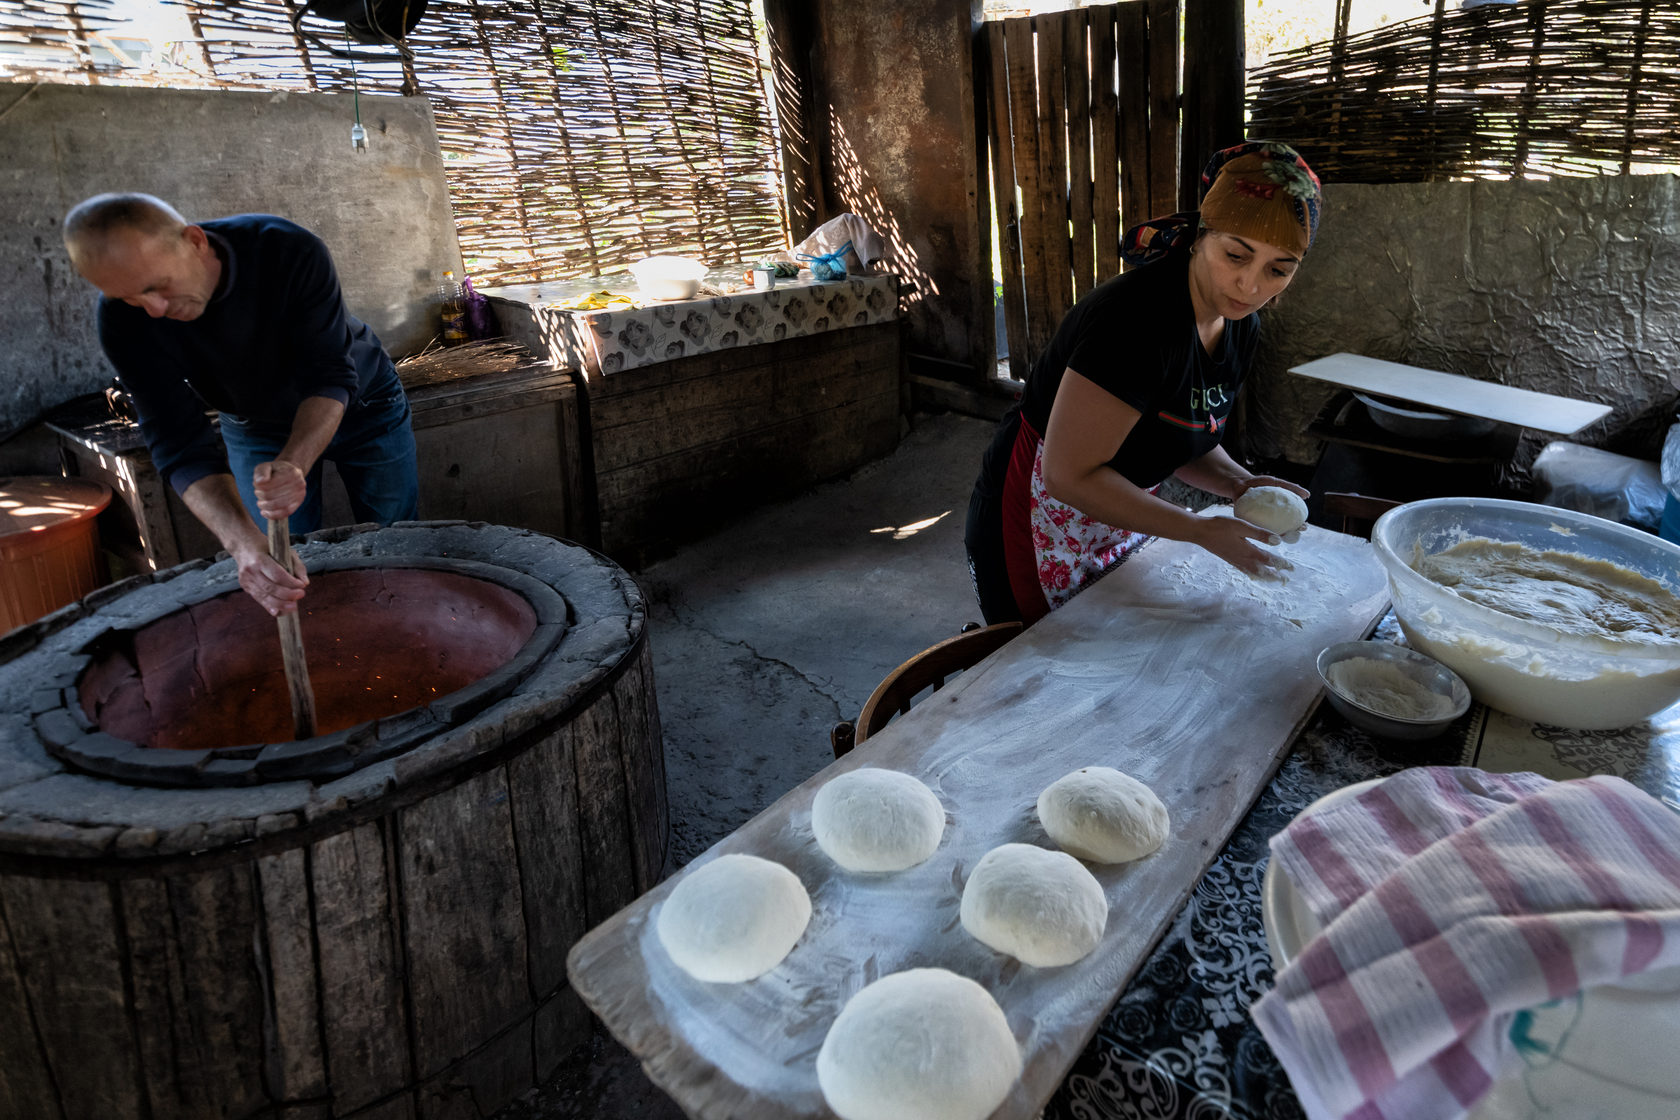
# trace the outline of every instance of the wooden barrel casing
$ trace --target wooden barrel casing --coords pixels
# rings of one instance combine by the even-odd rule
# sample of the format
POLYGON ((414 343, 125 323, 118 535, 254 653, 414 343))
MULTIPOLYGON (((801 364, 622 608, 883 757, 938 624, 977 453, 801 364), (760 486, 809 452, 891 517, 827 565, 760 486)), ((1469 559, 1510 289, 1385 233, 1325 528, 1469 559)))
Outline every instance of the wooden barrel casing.
POLYGON ((589 1014, 566 984, 565 954, 578 937, 658 881, 668 826, 659 728, 641 593, 622 571, 598 554, 536 533, 460 522, 318 533, 299 549, 306 562, 337 556, 451 555, 496 564, 542 579, 563 595, 571 617, 561 642, 510 695, 416 747, 322 784, 292 780, 238 788, 153 788, 76 771, 46 750, 32 719, 74 685, 64 667, 95 632, 157 616, 227 584, 232 564, 189 564, 94 595, 0 641, 0 1117, 172 1118, 482 1118, 546 1078, 591 1029, 589 1014))

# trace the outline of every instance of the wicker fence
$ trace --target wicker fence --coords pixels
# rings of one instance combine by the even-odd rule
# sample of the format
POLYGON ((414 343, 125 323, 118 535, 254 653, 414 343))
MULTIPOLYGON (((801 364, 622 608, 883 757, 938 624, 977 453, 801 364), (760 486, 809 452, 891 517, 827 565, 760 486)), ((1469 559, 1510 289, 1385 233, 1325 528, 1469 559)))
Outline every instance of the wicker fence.
POLYGON ((97 75, 100 63, 95 53, 99 37, 109 28, 109 0, 82 0, 73 3, 56 0, 3 0, 0 4, 0 75, 43 81, 88 80, 88 75, 97 75))
POLYGON ((1286 137, 1299 146, 1326 180, 1373 182, 1593 174, 1680 165, 1680 9, 1670 0, 1539 0, 1450 11, 1438 0, 1434 15, 1279 56, 1266 67, 1249 72, 1250 135, 1286 137))
POLYGON ((289 0, 181 0, 197 37, 170 50, 170 64, 148 72, 96 51, 105 1, 0 0, 0 76, 14 79, 424 94, 433 104, 460 241, 477 277, 490 284, 538 281, 609 272, 653 252, 689 252, 713 262, 751 259, 786 244, 775 143, 748 0, 430 0, 422 23, 406 38, 410 54, 346 43, 342 27, 308 16, 296 32, 289 0), (361 62, 342 57, 347 47, 364 56, 361 62))

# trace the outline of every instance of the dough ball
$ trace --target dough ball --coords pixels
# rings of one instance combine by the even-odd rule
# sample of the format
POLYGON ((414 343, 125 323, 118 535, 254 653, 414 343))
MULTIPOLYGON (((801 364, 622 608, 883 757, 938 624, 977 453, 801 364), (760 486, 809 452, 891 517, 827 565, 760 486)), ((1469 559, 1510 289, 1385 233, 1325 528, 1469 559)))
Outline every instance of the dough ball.
POLYGON ((727 853, 682 878, 660 907, 656 929, 661 943, 677 965, 699 980, 714 982, 738 982, 753 979, 778 965, 804 932, 812 911, 810 898, 799 878, 780 864, 751 855, 727 853))
POLYGON ((1238 518, 1280 535, 1297 531, 1307 522, 1307 508, 1305 502, 1293 492, 1282 487, 1260 486, 1251 488, 1236 500, 1233 511, 1238 518))
POLYGON ((1022 1069, 1020 1051, 1000 1007, 983 986, 943 969, 927 968, 893 973, 865 987, 850 999, 832 1024, 815 1061, 819 1085, 829 1107, 844 1120, 985 1120, 1003 1100, 1022 1069))
POLYGON ((907 869, 926 860, 938 847, 946 823, 942 803, 925 784, 909 774, 885 769, 865 768, 848 772, 827 782, 816 794, 812 806, 812 830, 821 849, 840 866, 853 872, 889 872, 907 869))
POLYGON ((961 923, 970 934, 989 947, 1037 967, 1054 967, 1078 961, 1096 947, 1105 929, 1108 906, 1101 886, 1087 868, 1071 855, 1026 844, 1010 843, 992 849, 976 864, 964 888, 960 908, 961 923))
POLYGON ((1082 768, 1055 781, 1041 793, 1036 804, 1039 820, 1052 840, 1064 851, 1076 857, 1099 863, 1119 863, 1138 859, 1158 849, 1168 835, 1169 817, 1165 806, 1148 786, 1115 769, 1095 766, 1082 768))

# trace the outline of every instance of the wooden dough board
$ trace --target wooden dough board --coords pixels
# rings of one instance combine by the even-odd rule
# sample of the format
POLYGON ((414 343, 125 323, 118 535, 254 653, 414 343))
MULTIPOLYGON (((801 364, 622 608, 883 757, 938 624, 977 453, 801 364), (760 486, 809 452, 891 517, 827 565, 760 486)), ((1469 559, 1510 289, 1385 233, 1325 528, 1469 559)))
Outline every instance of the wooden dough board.
POLYGON ((1571 435, 1608 414, 1612 406, 1563 397, 1347 353, 1338 353, 1291 368, 1290 372, 1332 384, 1464 415, 1486 418, 1559 435, 1571 435))
POLYGON ((1328 644, 1365 637, 1389 606, 1387 580, 1368 542, 1309 526, 1298 543, 1280 548, 1296 567, 1284 585, 1253 582, 1198 547, 1156 539, 1129 562, 784 797, 577 943, 567 958, 572 986, 657 1082, 693 1118, 832 1118, 816 1083, 815 1058, 833 1018, 847 999, 872 979, 907 968, 940 966, 979 981, 998 1000, 1021 1047, 1026 1069, 993 1118, 1035 1118, 1285 755, 1322 695, 1314 658, 1328 644), (1111 903, 1104 941, 1079 963, 1049 970, 1025 966, 974 941, 959 924, 958 909, 966 873, 990 848, 1011 841, 1054 847, 1037 821, 1035 801, 1044 786, 1076 768, 1111 765, 1147 783, 1168 806, 1172 830, 1162 850, 1130 865, 1090 865, 1111 903), (713 985, 694 980, 671 963, 654 930, 659 904, 685 872, 732 851, 757 855, 792 868, 812 895, 813 915, 803 938, 779 966, 750 983, 713 985), (894 875, 849 875, 826 858, 810 834, 810 805, 823 782, 860 766, 892 767, 918 776, 943 800, 949 823, 934 857, 894 875))

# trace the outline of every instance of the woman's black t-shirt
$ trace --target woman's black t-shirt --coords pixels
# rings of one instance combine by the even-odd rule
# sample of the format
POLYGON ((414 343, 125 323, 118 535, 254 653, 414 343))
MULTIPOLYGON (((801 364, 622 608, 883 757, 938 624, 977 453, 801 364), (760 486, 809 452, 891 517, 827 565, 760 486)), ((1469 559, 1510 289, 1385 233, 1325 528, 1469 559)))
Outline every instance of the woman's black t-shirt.
MULTIPOLYGON (((1103 282, 1075 304, 1030 372, 1019 407, 1020 414, 1042 436, 1065 371, 1070 368, 1137 410, 1141 417, 1108 464, 1139 487, 1150 488, 1217 446, 1259 339, 1258 314, 1227 322, 1218 357, 1208 355, 1200 342, 1189 292, 1189 254, 1180 252, 1103 282)), ((985 478, 1000 489, 1016 430, 1013 416, 1007 418, 987 455, 985 478)))

